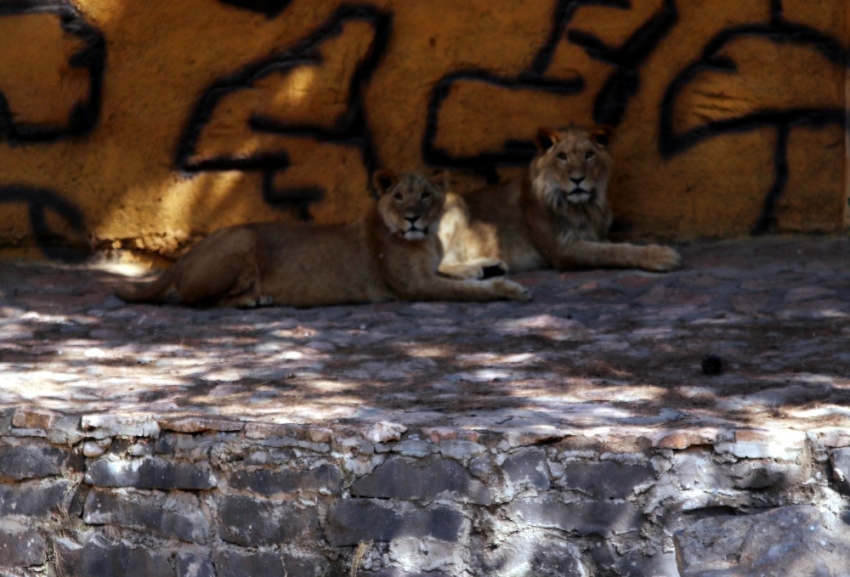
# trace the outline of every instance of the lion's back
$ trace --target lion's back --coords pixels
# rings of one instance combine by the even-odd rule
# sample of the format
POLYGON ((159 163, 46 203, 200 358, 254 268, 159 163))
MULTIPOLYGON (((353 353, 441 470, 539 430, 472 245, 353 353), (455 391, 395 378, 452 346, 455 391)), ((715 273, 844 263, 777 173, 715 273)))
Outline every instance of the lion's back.
POLYGON ((274 294, 276 302, 298 306, 318 306, 334 304, 387 300, 393 296, 382 282, 375 263, 375 258, 365 231, 366 222, 362 220, 346 225, 277 226, 271 225, 256 225, 255 229, 262 239, 267 252, 268 268, 259 292, 274 294))

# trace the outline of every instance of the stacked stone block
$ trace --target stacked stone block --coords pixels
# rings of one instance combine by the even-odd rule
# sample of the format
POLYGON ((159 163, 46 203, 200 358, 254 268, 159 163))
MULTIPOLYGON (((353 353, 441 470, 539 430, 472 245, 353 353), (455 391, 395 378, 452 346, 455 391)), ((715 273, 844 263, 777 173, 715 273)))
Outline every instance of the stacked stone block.
POLYGON ((195 418, 141 422, 125 419, 54 416, 36 422, 36 413, 18 409, 0 422, 0 575, 232 577, 333 577, 349 575, 357 552, 359 577, 669 576, 848 575, 850 554, 850 432, 825 428, 805 433, 766 430, 625 432, 583 431, 409 429, 396 424, 320 427, 235 422, 195 418), (95 439, 109 439, 98 456, 85 457, 84 448, 95 439))

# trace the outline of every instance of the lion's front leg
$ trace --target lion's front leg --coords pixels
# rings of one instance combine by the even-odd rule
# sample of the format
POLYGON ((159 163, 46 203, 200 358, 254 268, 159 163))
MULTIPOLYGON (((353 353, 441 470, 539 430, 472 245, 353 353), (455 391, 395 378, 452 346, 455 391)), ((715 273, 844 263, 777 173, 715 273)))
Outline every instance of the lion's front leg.
POLYGON ((468 262, 458 263, 441 263, 438 272, 446 276, 458 279, 466 279, 475 280, 486 279, 506 275, 508 271, 507 265, 499 259, 491 258, 480 258, 468 262))
POLYGON ((448 301, 463 301, 484 302, 496 300, 514 300, 524 302, 531 300, 530 292, 520 284, 502 277, 493 278, 485 280, 471 280, 449 279, 435 275, 426 279, 422 278, 415 285, 395 286, 393 289, 399 299, 406 300, 448 301))
POLYGON ((574 241, 559 247, 559 253, 554 264, 558 269, 565 270, 579 268, 633 268, 656 272, 665 272, 673 270, 679 267, 681 263, 681 257, 675 249, 658 245, 639 246, 628 243, 617 243, 582 241, 574 241))

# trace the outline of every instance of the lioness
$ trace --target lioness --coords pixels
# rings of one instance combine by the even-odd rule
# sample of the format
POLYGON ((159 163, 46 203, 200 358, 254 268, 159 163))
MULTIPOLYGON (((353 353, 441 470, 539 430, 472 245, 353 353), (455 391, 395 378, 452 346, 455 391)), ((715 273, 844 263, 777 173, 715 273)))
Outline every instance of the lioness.
POLYGON ((437 273, 442 254, 437 235, 437 223, 444 206, 445 196, 440 177, 430 179, 416 173, 400 177, 384 169, 373 174, 373 181, 380 195, 375 207, 362 219, 348 225, 323 225, 266 223, 239 225, 216 231, 195 246, 157 279, 149 283, 124 285, 115 290, 118 297, 129 302, 161 303, 175 296, 180 303, 195 306, 225 306, 248 307, 277 304, 303 307, 400 299, 407 300, 486 301, 500 299, 529 300, 529 293, 520 285, 501 277, 480 281, 447 279, 437 273))
POLYGON ((494 260, 505 262, 513 273, 546 268, 566 269, 600 267, 637 268, 653 271, 669 271, 680 265, 680 256, 674 249, 657 245, 639 246, 626 243, 603 242, 612 221, 612 215, 606 195, 612 172, 612 158, 607 148, 613 130, 609 127, 587 128, 572 126, 564 130, 539 129, 536 139, 538 153, 523 176, 511 182, 482 189, 463 196, 463 201, 450 201, 440 225, 439 235, 446 252, 441 270, 458 271, 457 277, 472 276, 463 274, 463 264, 494 260))

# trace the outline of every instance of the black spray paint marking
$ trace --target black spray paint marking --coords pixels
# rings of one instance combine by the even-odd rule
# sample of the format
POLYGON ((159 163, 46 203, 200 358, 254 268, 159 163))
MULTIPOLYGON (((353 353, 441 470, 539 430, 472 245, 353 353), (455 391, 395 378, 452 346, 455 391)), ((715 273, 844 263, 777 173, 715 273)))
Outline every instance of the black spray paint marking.
POLYGON ((678 134, 673 127, 675 101, 687 85, 702 71, 718 71, 731 74, 738 72, 737 63, 719 53, 730 42, 742 37, 762 37, 777 43, 792 43, 807 47, 821 54, 828 62, 843 68, 850 68, 850 55, 836 40, 817 30, 783 20, 781 0, 771 0, 772 12, 771 23, 734 26, 720 32, 708 42, 699 60, 688 66, 675 77, 666 91, 661 104, 659 143, 661 155, 669 158, 706 140, 725 133, 742 133, 767 126, 774 127, 777 132, 776 148, 774 156, 774 182, 764 200, 762 212, 751 229, 752 234, 762 234, 770 231, 776 223, 776 206, 784 191, 789 178, 789 165, 787 157, 789 135, 791 127, 803 125, 817 127, 835 124, 850 130, 850 111, 840 108, 815 109, 791 106, 785 110, 756 110, 741 116, 710 122, 678 134))
POLYGON ((62 30, 85 41, 85 46, 70 57, 69 64, 72 68, 84 68, 89 70, 89 93, 87 99, 74 105, 65 125, 53 126, 16 122, 14 113, 4 95, 0 92, 0 140, 6 140, 12 144, 20 144, 50 142, 65 138, 86 135, 92 132, 100 116, 103 78, 106 59, 106 46, 103 36, 96 28, 85 22, 83 17, 71 4, 28 1, 8 1, 0 3, 0 18, 13 18, 20 15, 43 14, 58 18, 62 30))
POLYGON ((27 186, 20 185, 14 186, 0 187, 0 203, 22 203, 28 205, 31 230, 42 252, 49 258, 69 262, 79 262, 86 259, 91 254, 86 250, 75 249, 62 245, 62 239, 48 228, 46 213, 47 209, 54 212, 67 222, 72 231, 82 238, 86 236, 86 229, 83 214, 76 206, 56 193, 49 190, 27 186))
POLYGON ((356 147, 360 150, 366 171, 371 174, 378 162, 363 100, 363 94, 386 50, 392 27, 392 19, 390 15, 370 7, 356 6, 343 6, 324 24, 294 47, 274 57, 248 66, 218 81, 204 93, 195 107, 178 145, 176 164, 182 170, 189 173, 229 170, 256 171, 263 172, 263 197, 270 205, 294 210, 302 219, 309 219, 309 205, 324 198, 325 192, 317 187, 306 187, 290 189, 275 189, 273 185, 275 175, 286 170, 290 165, 289 155, 284 151, 262 153, 247 157, 225 156, 198 160, 193 158, 200 135, 209 122, 222 98, 233 92, 247 89, 266 76, 304 66, 321 66, 322 60, 317 48, 322 43, 341 34, 346 23, 359 20, 370 23, 374 30, 374 37, 368 52, 353 73, 349 82, 349 98, 346 112, 338 117, 331 128, 302 124, 282 124, 275 119, 256 114, 250 118, 248 127, 255 133, 309 139, 316 141, 356 147))

